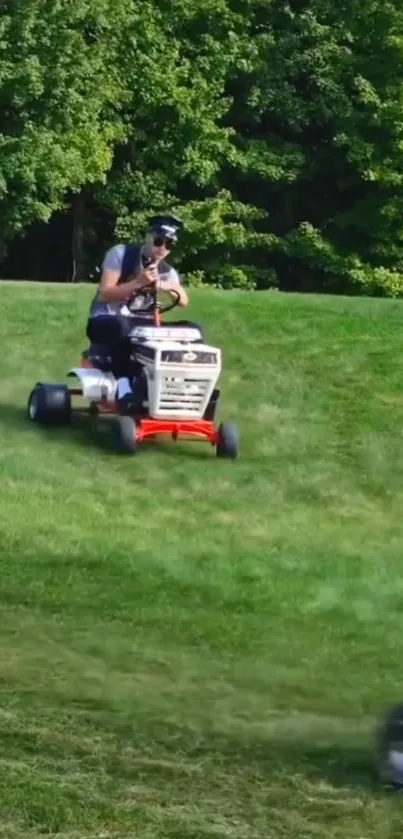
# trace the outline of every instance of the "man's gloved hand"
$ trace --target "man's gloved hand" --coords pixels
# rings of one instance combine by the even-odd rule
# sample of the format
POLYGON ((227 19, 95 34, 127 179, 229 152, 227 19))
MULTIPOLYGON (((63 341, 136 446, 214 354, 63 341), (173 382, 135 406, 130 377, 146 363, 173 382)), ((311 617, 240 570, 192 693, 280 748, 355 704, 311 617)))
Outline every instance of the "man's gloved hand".
POLYGON ((155 285, 158 280, 158 271, 155 262, 147 267, 143 268, 137 281, 137 287, 140 288, 145 285, 155 285))

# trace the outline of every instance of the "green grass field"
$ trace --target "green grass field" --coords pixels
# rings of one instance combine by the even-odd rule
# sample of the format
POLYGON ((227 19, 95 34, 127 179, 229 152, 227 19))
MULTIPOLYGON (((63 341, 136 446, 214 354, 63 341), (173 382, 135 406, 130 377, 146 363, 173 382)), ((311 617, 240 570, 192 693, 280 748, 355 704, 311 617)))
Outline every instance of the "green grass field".
POLYGON ((4 839, 248 839, 387 839, 402 836, 403 802, 381 790, 374 773, 373 731, 380 714, 403 695, 401 672, 403 637, 403 306, 400 302, 273 294, 193 292, 189 316, 204 323, 209 341, 224 348, 223 394, 220 417, 239 421, 242 443, 238 462, 220 461, 206 444, 148 444, 135 459, 115 456, 110 422, 78 415, 71 430, 45 431, 28 423, 24 410, 29 392, 36 380, 61 381, 86 345, 84 329, 92 288, 1 283, 0 506, 0 650, 0 836, 4 839))

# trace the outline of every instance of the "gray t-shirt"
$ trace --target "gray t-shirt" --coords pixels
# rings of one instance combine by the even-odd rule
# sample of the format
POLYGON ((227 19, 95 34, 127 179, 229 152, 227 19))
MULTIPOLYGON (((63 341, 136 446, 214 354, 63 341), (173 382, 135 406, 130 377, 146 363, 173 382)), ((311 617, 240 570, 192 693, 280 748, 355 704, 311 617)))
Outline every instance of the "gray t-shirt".
MULTIPOLYGON (((91 304, 89 316, 94 317, 107 314, 149 319, 152 318, 152 313, 153 299, 151 294, 146 292, 136 297, 132 304, 118 302, 110 303, 103 302, 98 299, 99 289, 98 289, 91 304)), ((124 244, 117 244, 110 249, 106 254, 102 266, 102 270, 111 270, 121 272, 121 278, 119 282, 127 281, 130 277, 122 277, 126 247, 124 244)), ((166 262, 162 260, 157 267, 160 275, 160 279, 167 280, 180 284, 180 278, 178 272, 166 262)), ((140 245, 138 248, 138 264, 135 264, 133 273, 134 277, 139 271, 141 266, 140 257, 140 245)), ((137 250, 136 248, 135 259, 137 256, 137 250)))

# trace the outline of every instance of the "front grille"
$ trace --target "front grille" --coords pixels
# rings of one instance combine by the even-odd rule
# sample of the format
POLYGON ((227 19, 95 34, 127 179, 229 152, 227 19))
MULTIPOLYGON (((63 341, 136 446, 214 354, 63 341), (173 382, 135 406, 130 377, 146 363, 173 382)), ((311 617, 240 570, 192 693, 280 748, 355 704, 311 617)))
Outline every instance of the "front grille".
POLYGON ((190 411, 199 412, 204 402, 207 391, 210 385, 210 380, 179 379, 169 377, 164 377, 161 386, 159 402, 159 410, 168 412, 176 409, 182 411, 185 409, 190 411))

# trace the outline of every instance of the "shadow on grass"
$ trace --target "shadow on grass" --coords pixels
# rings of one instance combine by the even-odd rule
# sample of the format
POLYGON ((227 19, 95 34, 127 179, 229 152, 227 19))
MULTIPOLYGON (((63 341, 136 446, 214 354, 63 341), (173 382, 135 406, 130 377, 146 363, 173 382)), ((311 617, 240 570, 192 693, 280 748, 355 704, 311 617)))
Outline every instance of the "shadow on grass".
POLYGON ((320 783, 326 781, 336 787, 352 787, 363 790, 373 790, 378 784, 374 755, 371 749, 371 744, 351 744, 347 742, 322 744, 314 742, 314 738, 308 743, 301 736, 292 741, 277 736, 253 743, 226 742, 223 747, 226 758, 231 764, 238 760, 240 764, 245 762, 261 774, 278 776, 284 774, 304 777, 308 780, 320 783))
MULTIPOLYGON (((315 744, 314 737, 308 742, 300 734, 291 740, 280 735, 257 739, 228 736, 224 733, 209 733, 199 738, 198 744, 192 742, 192 735, 187 732, 164 731, 162 722, 155 731, 151 725, 148 733, 143 721, 142 735, 148 734, 147 740, 166 744, 166 759, 169 755, 174 763, 176 752, 178 761, 185 756, 189 763, 211 765, 211 774, 214 775, 214 766, 219 766, 220 772, 229 775, 235 771, 245 775, 258 776, 260 781, 271 783, 273 779, 296 782, 296 777, 300 777, 302 782, 321 783, 326 782, 337 788, 352 788, 372 792, 380 788, 373 745, 369 742, 331 742, 324 744, 319 742, 315 744)), ((110 771, 119 775, 130 773, 130 767, 120 762, 118 749, 114 760, 110 766, 110 771)), ((156 763, 152 770, 154 774, 164 770, 156 763)), ((127 731, 122 740, 122 745, 131 734, 127 731)), ((132 731, 132 738, 137 739, 138 733, 132 731)))
MULTIPOLYGON (((29 419, 26 408, 19 405, 0 403, 0 426, 23 432, 34 427, 37 433, 44 439, 58 440, 63 447, 70 442, 87 447, 95 448, 105 454, 117 456, 114 431, 114 418, 110 416, 92 417, 86 408, 74 408, 71 425, 64 427, 50 427, 38 425, 34 426, 29 419)), ((141 451, 157 451, 174 459, 179 460, 184 457, 195 460, 205 460, 215 454, 210 445, 201 441, 192 440, 175 442, 164 437, 156 441, 144 441, 140 447, 141 451)))
MULTIPOLYGON (((187 790, 192 767, 203 765, 211 780, 212 785, 226 787, 231 776, 240 778, 247 785, 280 783, 284 786, 298 787, 299 783, 328 784, 340 790, 350 789, 373 795, 383 793, 377 770, 374 744, 367 735, 352 743, 346 738, 343 742, 315 743, 314 738, 308 743, 299 732, 293 740, 280 735, 257 739, 232 736, 224 732, 201 732, 151 719, 142 708, 136 715, 122 717, 100 698, 77 700, 59 697, 58 709, 53 708, 54 719, 63 719, 66 712, 71 720, 74 715, 79 730, 85 730, 85 739, 60 739, 60 731, 50 725, 46 736, 23 730, 0 731, 0 750, 10 758, 19 759, 34 755, 43 759, 71 760, 79 758, 83 765, 106 761, 110 778, 119 783, 134 782, 141 776, 142 782, 152 788, 172 781, 179 792, 183 782, 187 790), (96 756, 92 750, 92 736, 96 742, 96 756)), ((48 705, 54 698, 44 692, 40 697, 42 705, 48 705)), ((39 696, 32 692, 34 712, 39 696)))
POLYGON ((16 405, 0 403, 0 425, 23 433, 34 428, 36 433, 43 439, 57 440, 63 446, 70 441, 88 447, 94 447, 106 453, 116 454, 112 424, 109 417, 100 419, 90 416, 86 409, 74 409, 71 425, 64 427, 50 427, 39 425, 34 425, 29 419, 26 408, 16 405))

